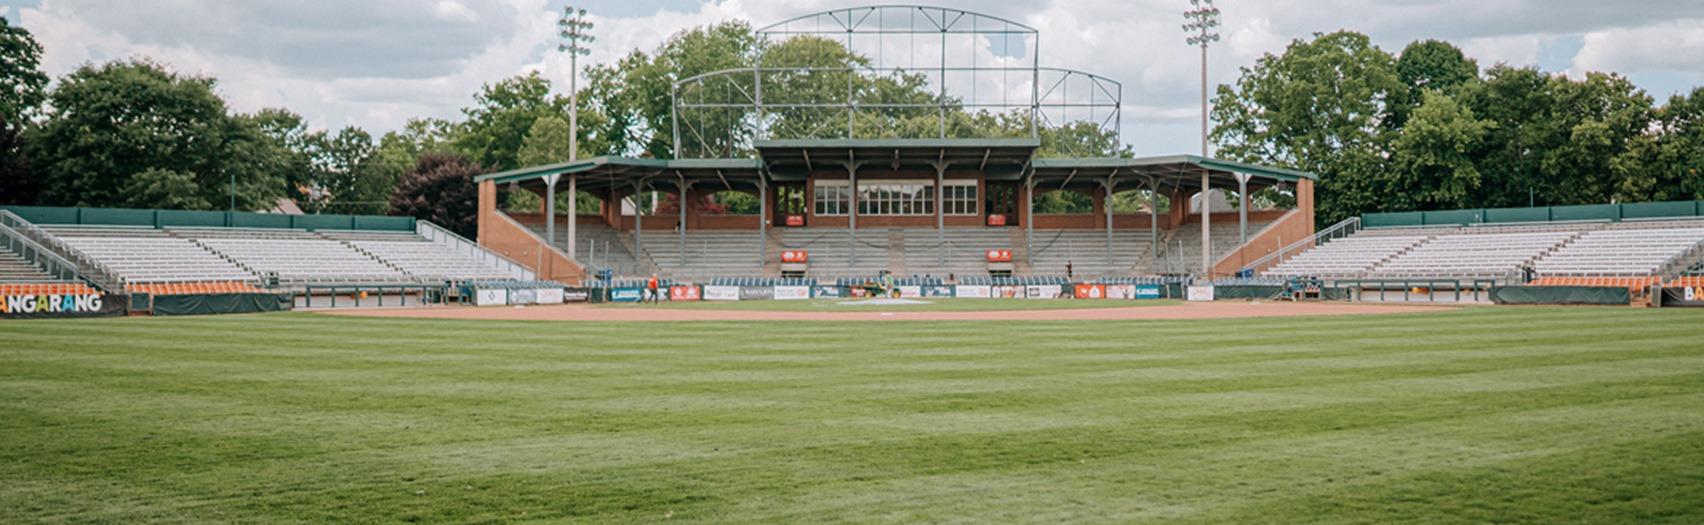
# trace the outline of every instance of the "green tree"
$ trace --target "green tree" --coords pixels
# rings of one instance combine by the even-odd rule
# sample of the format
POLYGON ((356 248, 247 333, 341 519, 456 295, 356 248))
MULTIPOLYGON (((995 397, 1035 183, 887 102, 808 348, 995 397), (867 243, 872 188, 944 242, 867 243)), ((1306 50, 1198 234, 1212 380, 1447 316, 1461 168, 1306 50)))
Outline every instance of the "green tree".
MULTIPOLYGON (((587 71, 588 83, 581 100, 590 103, 605 120, 590 125, 582 118, 581 129, 597 129, 594 135, 605 138, 603 146, 592 151, 663 158, 673 158, 672 92, 674 82, 704 73, 754 65, 760 50, 760 42, 747 21, 729 21, 717 25, 696 27, 676 33, 650 53, 635 50, 614 65, 594 66, 587 71)), ((682 122, 683 157, 699 151, 731 151, 738 142, 727 137, 739 118, 731 114, 715 115, 708 123, 682 122), (694 133, 695 128, 707 133, 694 133)), ((737 86, 749 88, 750 78, 731 79, 734 85, 683 86, 683 99, 704 94, 704 90, 733 90, 737 86)))
MULTIPOLYGON (((530 129, 519 153, 519 160, 522 166, 531 166, 568 162, 570 147, 570 125, 561 118, 552 115, 538 118, 530 129)), ((542 212, 542 201, 537 194, 526 191, 508 192, 505 208, 512 211, 542 212)), ((581 191, 577 198, 578 213, 596 214, 599 210, 600 201, 588 193, 581 191)), ((557 197, 556 213, 565 213, 568 208, 568 198, 560 193, 557 197)), ((565 191, 566 180, 559 185, 558 191, 565 191)))
MULTIPOLYGON (((475 97, 475 105, 463 110, 468 119, 459 125, 452 140, 456 150, 478 163, 499 171, 523 167, 518 155, 529 130, 542 117, 566 118, 569 102, 567 97, 551 94, 551 83, 535 72, 527 75, 514 77, 486 86, 475 97)), ((581 111, 579 118, 583 130, 603 129, 604 116, 595 111, 581 111)), ((600 151, 606 148, 605 141, 600 135, 590 134, 582 137, 583 150, 600 151)))
POLYGON ((127 207, 142 208, 193 209, 207 209, 213 207, 198 191, 195 174, 175 171, 167 169, 149 168, 127 179, 124 188, 125 201, 118 204, 127 207))
POLYGON ((1424 102, 1425 91, 1433 90, 1452 95, 1458 92, 1461 86, 1478 81, 1479 72, 1477 62, 1466 56, 1461 50, 1450 43, 1438 40, 1424 40, 1411 43, 1398 55, 1395 66, 1399 81, 1407 87, 1398 103, 1392 105, 1392 116, 1388 122, 1388 128, 1395 129, 1404 126, 1410 112, 1424 102))
POLYGON ((1379 186, 1386 167, 1393 132, 1383 125, 1390 115, 1393 98, 1400 99, 1407 90, 1396 74, 1395 59, 1358 33, 1344 31, 1316 35, 1312 41, 1293 41, 1281 55, 1265 55, 1251 68, 1244 68, 1235 84, 1219 86, 1214 99, 1212 140, 1219 146, 1218 157, 1299 169, 1320 175, 1316 207, 1321 224, 1329 224, 1366 211, 1380 210, 1386 196, 1379 186))
POLYGON ((461 156, 441 153, 429 153, 422 156, 416 166, 402 176, 390 198, 391 214, 409 216, 435 223, 465 237, 472 238, 477 235, 478 191, 473 179, 488 170, 461 156))
POLYGON ((4 17, 0 17, 0 126, 20 126, 38 110, 45 99, 48 76, 40 70, 40 60, 43 49, 30 33, 22 27, 14 26, 4 17))
POLYGON ((269 209, 283 192, 284 155, 253 120, 230 116, 223 101, 214 93, 214 79, 180 75, 150 61, 132 60, 84 66, 63 78, 50 94, 51 108, 41 129, 28 146, 29 156, 38 163, 45 187, 41 199, 52 204, 91 206, 140 205, 125 193, 131 178, 150 169, 194 176, 193 195, 158 204, 173 207, 223 208, 233 194, 239 209, 269 209))
POLYGON ((1423 103, 1413 111, 1410 119, 1393 145, 1393 168, 1386 186, 1388 209, 1453 209, 1470 207, 1478 202, 1477 191, 1481 184, 1481 175, 1474 161, 1480 152, 1490 124, 1476 118, 1470 110, 1448 95, 1436 90, 1427 90, 1423 95, 1423 103))

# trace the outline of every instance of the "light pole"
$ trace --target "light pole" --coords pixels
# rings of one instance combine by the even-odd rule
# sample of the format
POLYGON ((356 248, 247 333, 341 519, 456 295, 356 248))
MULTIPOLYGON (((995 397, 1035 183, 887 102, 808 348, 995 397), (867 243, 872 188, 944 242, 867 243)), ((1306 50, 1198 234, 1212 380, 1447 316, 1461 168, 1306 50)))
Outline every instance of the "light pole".
MULTIPOLYGON (((1212 0, 1189 0, 1192 8, 1184 12, 1184 17, 1190 21, 1182 26, 1185 32, 1190 35, 1185 41, 1192 46, 1199 46, 1201 51, 1201 153, 1204 158, 1209 156, 1207 52, 1210 43, 1218 41, 1220 36, 1213 30, 1219 25, 1218 17, 1221 11, 1212 5, 1212 0)), ((1201 175, 1201 228, 1202 272, 1205 277, 1211 277, 1210 200, 1209 171, 1204 168, 1201 175)))
POLYGON ((568 5, 558 21, 560 41, 557 49, 568 54, 571 62, 570 75, 570 97, 571 101, 570 114, 570 161, 577 160, 577 73, 577 57, 589 54, 589 48, 584 45, 596 41, 589 31, 595 26, 586 17, 588 12, 584 9, 577 9, 568 5))
MULTIPOLYGON (((569 162, 576 161, 578 154, 577 102, 578 98, 577 79, 578 74, 577 57, 589 54, 589 49, 584 45, 595 40, 589 33, 594 24, 586 18, 587 10, 566 6, 558 22, 560 42, 557 49, 570 55, 570 143, 569 162)), ((577 260, 577 174, 569 174, 569 208, 567 257, 571 260, 577 260)), ((549 209, 547 219, 549 243, 555 243, 554 228, 555 178, 553 178, 547 201, 549 209)))

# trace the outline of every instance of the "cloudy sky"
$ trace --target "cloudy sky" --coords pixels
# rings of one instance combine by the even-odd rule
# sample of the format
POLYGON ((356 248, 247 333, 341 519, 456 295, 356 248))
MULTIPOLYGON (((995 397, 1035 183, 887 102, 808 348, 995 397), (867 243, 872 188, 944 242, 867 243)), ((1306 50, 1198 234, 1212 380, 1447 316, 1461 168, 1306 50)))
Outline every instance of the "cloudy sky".
MULTIPOLYGON (((568 66, 553 50, 554 19, 561 0, 0 0, 0 15, 32 31, 45 48, 45 69, 57 77, 87 62, 146 55, 183 71, 218 77, 222 94, 241 112, 281 105, 303 114, 319 127, 355 125, 383 133, 416 116, 455 118, 483 83, 535 69, 565 86, 568 66)), ((1704 0, 1221 0, 1224 40, 1213 50, 1210 81, 1226 82, 1264 53, 1280 51, 1289 40, 1347 28, 1367 33, 1384 49, 1395 51, 1414 39, 1439 38, 1458 43, 1484 66, 1503 62, 1577 75, 1594 70, 1620 71, 1659 99, 1704 83, 1704 0)), ((937 0, 928 3, 973 10, 1025 23, 1041 31, 1041 64, 1094 72, 1123 83, 1122 135, 1141 155, 1190 152, 1197 150, 1198 55, 1185 45, 1179 25, 1187 0, 937 0)), ((589 61, 606 62, 637 48, 650 50, 676 30, 736 17, 761 25, 821 10, 885 2, 805 0, 588 0, 598 38, 589 61)))

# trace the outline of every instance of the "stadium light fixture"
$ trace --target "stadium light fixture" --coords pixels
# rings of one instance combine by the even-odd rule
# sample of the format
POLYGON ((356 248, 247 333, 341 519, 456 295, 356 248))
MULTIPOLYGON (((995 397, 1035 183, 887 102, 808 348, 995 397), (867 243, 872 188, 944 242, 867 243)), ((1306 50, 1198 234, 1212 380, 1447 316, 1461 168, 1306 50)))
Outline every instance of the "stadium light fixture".
MULTIPOLYGON (((1185 40, 1189 45, 1201 47, 1201 156, 1209 157, 1207 51, 1210 43, 1219 41, 1219 34, 1215 31, 1219 24, 1220 10, 1212 5, 1212 0, 1190 0, 1191 8, 1182 13, 1188 22, 1181 27, 1189 36, 1185 40)), ((1211 210, 1209 171, 1203 168, 1201 179, 1201 212, 1202 274, 1210 279, 1212 269, 1211 264, 1210 214, 1211 210)))
POLYGON ((596 40, 590 33, 594 25, 587 17, 587 12, 584 8, 577 9, 570 5, 565 7, 562 15, 558 22, 560 40, 557 51, 567 53, 570 58, 570 95, 571 101, 570 110, 570 161, 577 160, 578 151, 577 106, 577 78, 578 74, 577 61, 579 56, 588 55, 590 50, 586 45, 596 40))

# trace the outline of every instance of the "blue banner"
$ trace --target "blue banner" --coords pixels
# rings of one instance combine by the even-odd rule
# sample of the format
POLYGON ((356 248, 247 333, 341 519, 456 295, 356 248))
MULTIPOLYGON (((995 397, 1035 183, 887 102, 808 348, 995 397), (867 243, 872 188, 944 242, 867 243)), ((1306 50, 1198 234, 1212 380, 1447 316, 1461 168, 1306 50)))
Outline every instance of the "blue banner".
POLYGON ((1162 296, 1161 287, 1158 285, 1138 285, 1136 288, 1135 295, 1137 299, 1160 299, 1162 296))
POLYGON ((635 287, 633 288, 614 288, 610 290, 610 302, 639 302, 644 296, 644 289, 635 287))

